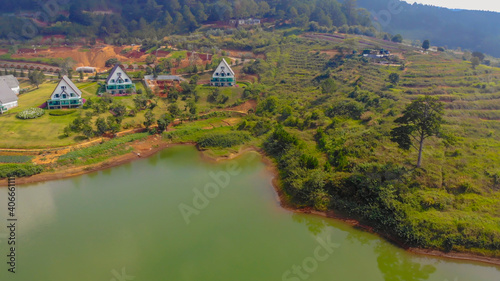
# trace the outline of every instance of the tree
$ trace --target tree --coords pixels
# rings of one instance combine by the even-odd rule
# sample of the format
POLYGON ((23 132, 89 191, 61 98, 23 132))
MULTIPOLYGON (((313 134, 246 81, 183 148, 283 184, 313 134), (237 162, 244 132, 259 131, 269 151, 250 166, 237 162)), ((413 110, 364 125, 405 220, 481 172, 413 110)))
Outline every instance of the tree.
POLYGON ((389 78, 390 82, 394 85, 397 85, 398 84, 400 79, 400 75, 396 73, 391 73, 389 76, 389 78))
POLYGON ((153 55, 150 55, 146 57, 146 61, 145 61, 147 65, 150 65, 155 63, 156 59, 157 58, 153 55))
POLYGON ((171 123, 173 119, 171 115, 167 114, 163 114, 157 121, 158 129, 158 133, 161 133, 165 131, 170 123, 171 123))
POLYGON ((110 67, 120 63, 120 61, 116 58, 110 58, 112 59, 108 59, 105 63, 105 66, 108 67, 110 67))
POLYGON ((86 123, 82 125, 82 130, 83 136, 84 134, 87 138, 91 138, 94 134, 94 132, 92 128, 89 124, 86 123))
POLYGON ((430 47, 430 41, 428 40, 424 40, 423 45, 422 43, 422 47, 424 50, 428 50, 430 47))
POLYGON ((30 82, 36 86, 38 90, 40 84, 42 84, 45 79, 45 74, 41 71, 34 71, 29 74, 29 78, 30 82))
POLYGON ((335 79, 329 78, 325 80, 321 83, 322 93, 325 94, 329 94, 333 93, 336 89, 336 84, 334 80, 335 79))
POLYGON ((173 117, 177 116, 181 114, 181 110, 177 105, 176 103, 171 103, 173 104, 169 105, 168 110, 173 117))
POLYGON ((403 42, 403 38, 401 34, 399 34, 395 35, 392 39, 392 42, 398 43, 402 43, 403 42))
POLYGON ((472 53, 473 58, 474 57, 477 57, 480 61, 480 62, 484 61, 485 57, 485 55, 483 53, 475 51, 475 52, 472 53))
POLYGON ((84 76, 83 71, 79 71, 80 80, 83 80, 84 76))
POLYGON ((97 119, 95 124, 97 129, 97 135, 102 135, 106 133, 108 129, 108 125, 105 120, 105 119, 101 117, 97 119))
POLYGON ((154 122, 155 118, 155 117, 152 111, 151 110, 147 110, 144 116, 145 117, 145 121, 143 123, 147 130, 154 122))
POLYGON ((133 101, 135 105, 137 110, 139 111, 144 109, 147 107, 148 101, 147 97, 143 94, 137 94, 133 99, 133 101))
POLYGON ((477 57, 472 57, 471 62, 473 69, 475 69, 480 63, 480 59, 477 57))
POLYGON ((391 130, 391 141, 398 143, 399 147, 403 149, 408 150, 412 147, 418 150, 418 156, 417 167, 420 168, 422 163, 422 154, 425 140, 430 137, 437 135, 443 122, 443 104, 435 97, 425 96, 417 99, 407 106, 403 112, 403 116, 396 119, 394 122, 401 125, 391 130))

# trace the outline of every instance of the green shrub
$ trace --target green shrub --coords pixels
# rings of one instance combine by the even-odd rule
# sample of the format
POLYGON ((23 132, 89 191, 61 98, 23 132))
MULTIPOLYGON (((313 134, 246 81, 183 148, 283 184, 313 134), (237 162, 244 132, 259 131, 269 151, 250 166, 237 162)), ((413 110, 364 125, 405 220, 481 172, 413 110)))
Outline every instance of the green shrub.
POLYGON ((0 178, 15 177, 25 177, 34 175, 43 172, 43 167, 32 164, 0 164, 0 178))
POLYGON ((54 116, 63 116, 72 114, 76 112, 76 110, 72 109, 74 110, 51 110, 49 111, 49 115, 54 116))
POLYGON ((207 134, 203 136, 198 139, 198 144, 200 148, 213 147, 226 148, 242 144, 251 139, 250 135, 245 132, 238 131, 236 132, 230 132, 226 133, 220 132, 207 134))
POLYGON ((20 119, 34 119, 42 116, 46 113, 45 112, 43 109, 39 108, 29 108, 17 114, 16 117, 20 119))

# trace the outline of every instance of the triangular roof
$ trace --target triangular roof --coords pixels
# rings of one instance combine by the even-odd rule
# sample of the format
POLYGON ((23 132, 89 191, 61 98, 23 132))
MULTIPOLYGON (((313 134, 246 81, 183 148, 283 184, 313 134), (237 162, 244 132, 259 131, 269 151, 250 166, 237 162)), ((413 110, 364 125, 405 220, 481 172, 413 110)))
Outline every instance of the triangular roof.
POLYGON ((61 84, 65 83, 68 87, 69 87, 77 94, 81 97, 82 93, 80 89, 65 75, 64 75, 61 80, 58 84, 54 90, 51 95, 52 96, 56 90, 60 88, 61 84))
POLYGON ((12 75, 7 75, 5 76, 0 76, 0 80, 5 81, 10 88, 15 88, 19 87, 19 83, 17 79, 17 78, 12 75))
POLYGON ((0 103, 3 104, 4 104, 16 101, 19 99, 15 93, 4 80, 0 80, 0 103))
POLYGON ((223 58, 221 62, 217 68, 216 71, 219 71, 220 67, 223 66, 227 68, 234 77, 235 75, 235 73, 230 66, 226 61, 224 58, 223 58))
MULTIPOLYGON (((111 71, 108 77, 107 76, 106 84, 109 84, 110 79, 112 78, 115 72, 119 71, 125 75, 131 81, 130 77, 128 75, 119 65, 120 64, 116 64, 111 71)), ((123 77, 120 78, 123 79, 123 77)))

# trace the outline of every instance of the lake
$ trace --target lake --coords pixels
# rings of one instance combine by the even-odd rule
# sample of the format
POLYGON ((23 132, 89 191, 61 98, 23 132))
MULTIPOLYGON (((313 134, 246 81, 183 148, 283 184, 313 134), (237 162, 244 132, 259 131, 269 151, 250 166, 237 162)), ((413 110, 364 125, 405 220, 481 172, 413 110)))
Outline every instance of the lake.
POLYGON ((311 215, 294 213, 280 207, 277 195, 272 186, 273 175, 261 160, 260 154, 249 152, 234 160, 217 163, 203 161, 200 153, 192 146, 177 146, 163 151, 154 156, 110 169, 69 179, 19 186, 17 190, 17 215, 16 274, 7 272, 7 188, 0 188, 0 251, 2 258, 0 269, 0 280, 39 281, 72 281, 179 280, 214 281, 229 280, 294 281, 305 280, 318 281, 335 280, 348 281, 371 280, 416 280, 461 281, 500 280, 500 268, 491 265, 440 259, 408 253, 373 234, 358 230, 342 222, 311 215))

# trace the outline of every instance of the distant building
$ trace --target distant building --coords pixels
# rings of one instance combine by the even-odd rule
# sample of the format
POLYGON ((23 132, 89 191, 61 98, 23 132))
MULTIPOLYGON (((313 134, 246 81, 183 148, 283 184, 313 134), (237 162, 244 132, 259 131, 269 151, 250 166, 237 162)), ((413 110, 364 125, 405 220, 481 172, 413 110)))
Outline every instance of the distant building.
POLYGON ((117 64, 111 71, 107 79, 106 84, 106 92, 107 92, 113 95, 118 94, 126 94, 136 92, 135 86, 131 79, 123 69, 117 64))
POLYGON ((250 19, 234 19, 229 21, 230 24, 234 26, 243 26, 256 25, 260 25, 262 20, 258 19, 248 18, 250 19))
POLYGON ((61 80, 52 93, 50 98, 47 102, 47 108, 52 109, 75 108, 81 106, 83 103, 82 97, 82 93, 77 87, 67 76, 63 76, 61 80))
POLYGON ((14 91, 16 95, 18 95, 20 91, 20 85, 17 79, 17 78, 12 75, 9 75, 5 76, 0 76, 0 81, 2 81, 6 82, 9 87, 14 91))
POLYGON ((236 80, 235 73, 228 64, 224 58, 221 62, 213 74, 210 85, 212 86, 223 87, 231 87, 236 85, 236 80))
POLYGON ((0 114, 2 114, 12 108, 18 106, 18 98, 15 93, 4 80, 0 80, 0 114))
POLYGON ((79 67, 75 70, 78 72, 90 73, 94 73, 96 72, 96 68, 92 67, 79 67))
POLYGON ((390 51, 384 49, 376 50, 372 50, 366 49, 368 50, 364 50, 362 54, 364 57, 375 58, 385 58, 390 56, 390 51))

